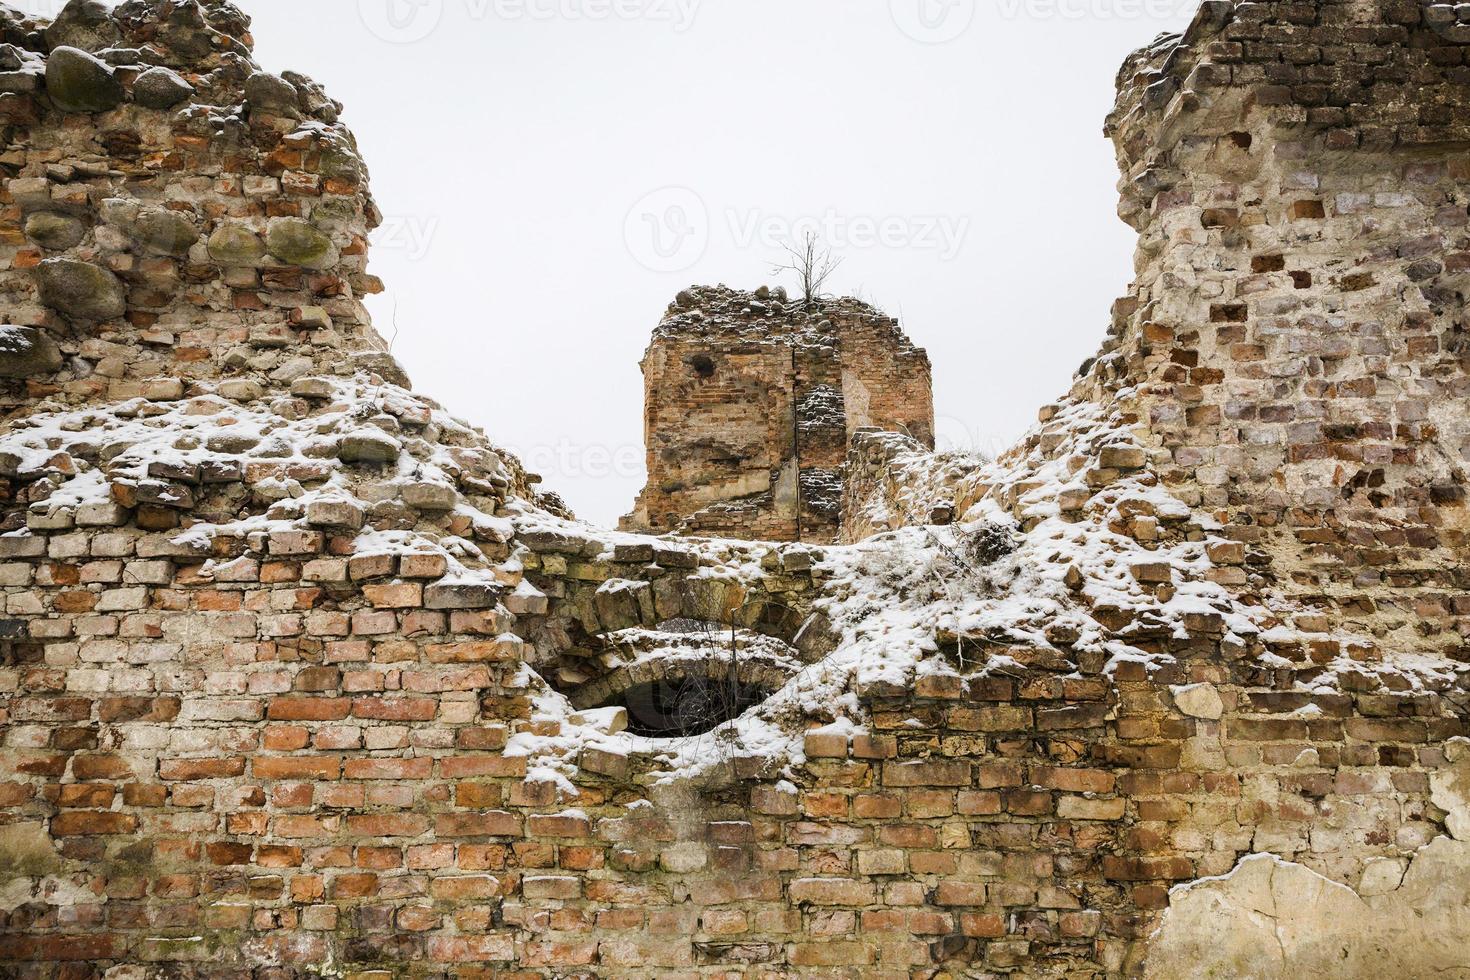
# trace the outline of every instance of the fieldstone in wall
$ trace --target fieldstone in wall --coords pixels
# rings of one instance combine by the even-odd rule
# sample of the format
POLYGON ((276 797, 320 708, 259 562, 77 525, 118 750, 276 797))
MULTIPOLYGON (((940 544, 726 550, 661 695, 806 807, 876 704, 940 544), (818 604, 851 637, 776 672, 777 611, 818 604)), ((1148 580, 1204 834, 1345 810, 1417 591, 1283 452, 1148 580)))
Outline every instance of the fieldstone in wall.
POLYGON ((113 109, 123 102, 125 93, 112 68, 99 59, 83 50, 71 47, 60 47, 53 50, 47 60, 45 76, 47 92, 54 104, 62 111, 80 113, 95 113, 113 109))
POLYGON ((121 38, 121 33, 116 23, 110 15, 109 5, 99 0, 70 0, 44 32, 46 44, 53 50, 64 47, 72 47, 91 52, 116 45, 121 38))
POLYGON ((385 433, 368 430, 344 435, 338 442, 336 455, 339 460, 352 464, 386 465, 395 461, 401 453, 402 447, 398 441, 385 433))
POLYGON ((98 321, 120 317, 126 310, 126 292, 123 284, 113 273, 94 264, 73 259, 57 258, 44 260, 34 271, 39 297, 44 304, 73 318, 98 321))
POLYGON ((299 92, 289 81, 277 75, 266 72, 255 72, 245 82, 245 99, 250 106, 275 112, 293 114, 298 112, 299 92))
POLYGON ((1181 712, 1190 717, 1208 720, 1218 720, 1223 716, 1224 706, 1218 691, 1212 684, 1199 684, 1173 688, 1174 702, 1181 712))
POLYGON ((266 244, 269 254, 285 263, 310 269, 321 269, 329 267, 337 261, 337 251, 330 237, 302 218, 273 218, 267 229, 266 244))
POLYGON ((195 92, 194 86, 172 70, 164 67, 154 67, 143 72, 135 81, 133 87, 133 99, 139 106, 156 109, 166 109, 171 108, 188 98, 195 92))
POLYGON ((179 212, 162 207, 144 206, 134 201, 113 198, 104 201, 101 206, 103 221, 115 226, 145 251, 158 255, 181 256, 186 254, 199 238, 199 230, 192 221, 179 212))
POLYGON ((11 325, 0 325, 0 378, 26 378, 54 372, 62 366, 63 358, 60 349, 45 331, 35 328, 11 325))
POLYGON ((54 212, 36 212, 27 217, 24 227, 26 236, 32 241, 44 248, 55 251, 66 250, 80 243, 85 236, 88 228, 85 222, 75 216, 54 212))
POLYGON ((367 371, 393 384, 406 388, 412 388, 412 382, 406 371, 393 355, 385 351, 364 350, 355 352, 351 355, 350 362, 355 370, 367 371))
POLYGON ((208 252, 211 258, 222 266, 231 267, 252 267, 262 265, 267 253, 266 245, 259 235, 242 224, 227 221, 221 223, 210 236, 207 243, 208 252))
POLYGON ((1431 775, 1431 799, 1434 804, 1446 812, 1445 823, 1450 834, 1458 840, 1470 842, 1470 740, 1458 737, 1445 745, 1445 754, 1450 766, 1431 775))

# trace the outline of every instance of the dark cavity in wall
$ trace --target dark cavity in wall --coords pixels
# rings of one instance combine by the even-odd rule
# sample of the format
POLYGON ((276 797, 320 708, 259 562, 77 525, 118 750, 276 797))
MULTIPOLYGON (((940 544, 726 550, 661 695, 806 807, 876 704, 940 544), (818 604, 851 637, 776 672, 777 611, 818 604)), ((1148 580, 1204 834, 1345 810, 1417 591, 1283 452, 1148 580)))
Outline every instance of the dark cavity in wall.
POLYGON ((702 672, 683 677, 657 681, 629 689, 617 701, 628 710, 628 730, 635 734, 657 738, 686 737, 708 733, 767 699, 771 691, 733 679, 710 677, 702 672))

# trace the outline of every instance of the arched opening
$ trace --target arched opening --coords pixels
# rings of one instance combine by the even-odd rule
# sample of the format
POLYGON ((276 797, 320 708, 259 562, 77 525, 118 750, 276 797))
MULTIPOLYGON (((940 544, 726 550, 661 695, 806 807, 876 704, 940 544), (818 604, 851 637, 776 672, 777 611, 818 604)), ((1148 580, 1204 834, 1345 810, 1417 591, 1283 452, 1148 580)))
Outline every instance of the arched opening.
POLYGON ((635 734, 653 738, 680 738, 705 734, 734 719, 768 698, 772 692, 765 687, 744 683, 735 676, 718 677, 702 669, 629 688, 611 703, 627 709, 628 730, 635 734))
POLYGON ((715 374, 715 361, 707 354, 696 354, 689 359, 689 363, 696 376, 702 380, 710 379, 715 374))

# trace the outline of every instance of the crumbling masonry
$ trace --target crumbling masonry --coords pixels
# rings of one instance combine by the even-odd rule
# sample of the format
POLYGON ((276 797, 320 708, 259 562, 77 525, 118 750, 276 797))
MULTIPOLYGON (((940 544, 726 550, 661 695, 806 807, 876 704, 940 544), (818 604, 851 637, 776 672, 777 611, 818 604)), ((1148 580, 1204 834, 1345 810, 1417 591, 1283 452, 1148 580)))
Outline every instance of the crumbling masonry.
POLYGON ((765 287, 752 294, 719 287, 682 291, 655 332, 643 361, 648 484, 622 526, 627 530, 697 534, 731 538, 832 543, 839 535, 844 462, 850 441, 860 429, 899 431, 932 450, 934 423, 930 364, 924 352, 912 345, 892 319, 855 299, 819 300, 811 306, 765 287))
MULTIPOLYGON (((332 102, 304 76, 266 74, 251 59, 247 17, 223 0, 72 1, 49 26, 0 7, 0 514, 0 976, 30 978, 835 978, 1465 975, 1470 969, 1470 589, 1466 589, 1466 291, 1470 284, 1470 27, 1461 8, 1407 0, 1207 1, 1184 37, 1164 36, 1126 63, 1110 128, 1123 169, 1123 215, 1141 234, 1136 277, 1100 353, 1020 444, 995 463, 927 452, 921 414, 887 416, 912 432, 852 432, 854 399, 815 468, 836 467, 836 435, 854 436, 832 545, 662 538, 589 528, 537 494, 517 460, 410 388, 364 316, 366 236, 376 217, 363 166, 332 102)), ((673 319, 717 301, 759 320, 767 297, 701 291, 673 319)), ((785 455, 751 423, 773 490, 785 455)), ((673 392, 689 387, 690 348, 667 357, 673 392)))

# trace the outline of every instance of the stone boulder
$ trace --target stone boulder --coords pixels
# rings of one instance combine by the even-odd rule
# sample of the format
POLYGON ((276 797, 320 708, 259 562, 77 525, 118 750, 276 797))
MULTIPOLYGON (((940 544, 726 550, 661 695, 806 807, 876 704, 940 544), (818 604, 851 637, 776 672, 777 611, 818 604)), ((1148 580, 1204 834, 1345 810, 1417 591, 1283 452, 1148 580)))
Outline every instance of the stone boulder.
POLYGON ((266 72, 256 71, 245 81, 245 101, 253 108, 275 113, 293 116, 299 115, 299 93, 295 86, 279 76, 266 72))
POLYGON ((220 224, 210 236, 207 243, 208 252, 211 259, 223 267, 255 267, 261 265, 267 254, 266 246, 261 237, 242 224, 231 222, 225 222, 220 224))
POLYGON ((70 0, 43 33, 48 48, 72 47, 90 52, 114 46, 121 40, 121 30, 112 17, 109 5, 98 0, 70 0))
POLYGON ((1172 690, 1176 707, 1187 717, 1208 720, 1220 720, 1224 712, 1223 700, 1215 687, 1209 684, 1196 684, 1185 686, 1175 686, 1172 690))
POLYGON ((63 359, 60 349, 47 333, 36 328, 10 325, 0 325, 0 378, 18 379, 53 373, 61 368, 63 359))
POLYGON ((298 218, 285 217, 272 220, 267 231, 266 245, 270 255, 287 264, 315 270, 329 268, 338 261, 338 253, 329 236, 306 221, 298 218))
POLYGON ((77 217, 55 212, 37 212, 28 216, 24 226, 24 232, 28 239, 46 249, 56 251, 68 249, 80 243, 86 235, 87 225, 77 217))
POLYGON ((145 250, 153 254, 176 256, 185 255, 199 238, 199 231, 193 222, 182 213, 165 208, 145 206, 126 199, 112 198, 103 202, 101 211, 104 222, 116 227, 145 250))
POLYGON ((403 451, 399 442, 381 431, 373 430, 361 430, 343 436, 338 444, 336 456, 339 460, 348 464, 385 465, 395 462, 403 451))
POLYGON ((43 261, 35 269, 35 282, 42 303, 70 317, 87 320, 106 320, 121 316, 126 311, 126 291, 122 282, 111 272, 97 265, 73 259, 56 258, 43 261))
POLYGON ((405 388, 412 388, 412 383, 407 373, 391 353, 371 350, 354 352, 348 357, 353 371, 366 371, 376 375, 386 382, 405 388))
POLYGON ((144 72, 136 79, 133 89, 134 102, 144 107, 163 110, 171 108, 193 95, 195 91, 195 87, 174 71, 163 67, 154 67, 144 72))
POLYGON ((1450 766, 1431 775, 1431 799, 1434 804, 1446 811, 1445 824, 1451 835, 1458 840, 1470 841, 1470 740, 1460 737, 1451 740, 1445 744, 1445 754, 1450 766))
POLYGON ((65 112, 92 113, 110 110, 123 102, 125 93, 112 68, 98 58, 78 48, 62 46, 52 51, 46 65, 45 77, 48 94, 57 108, 65 112))

